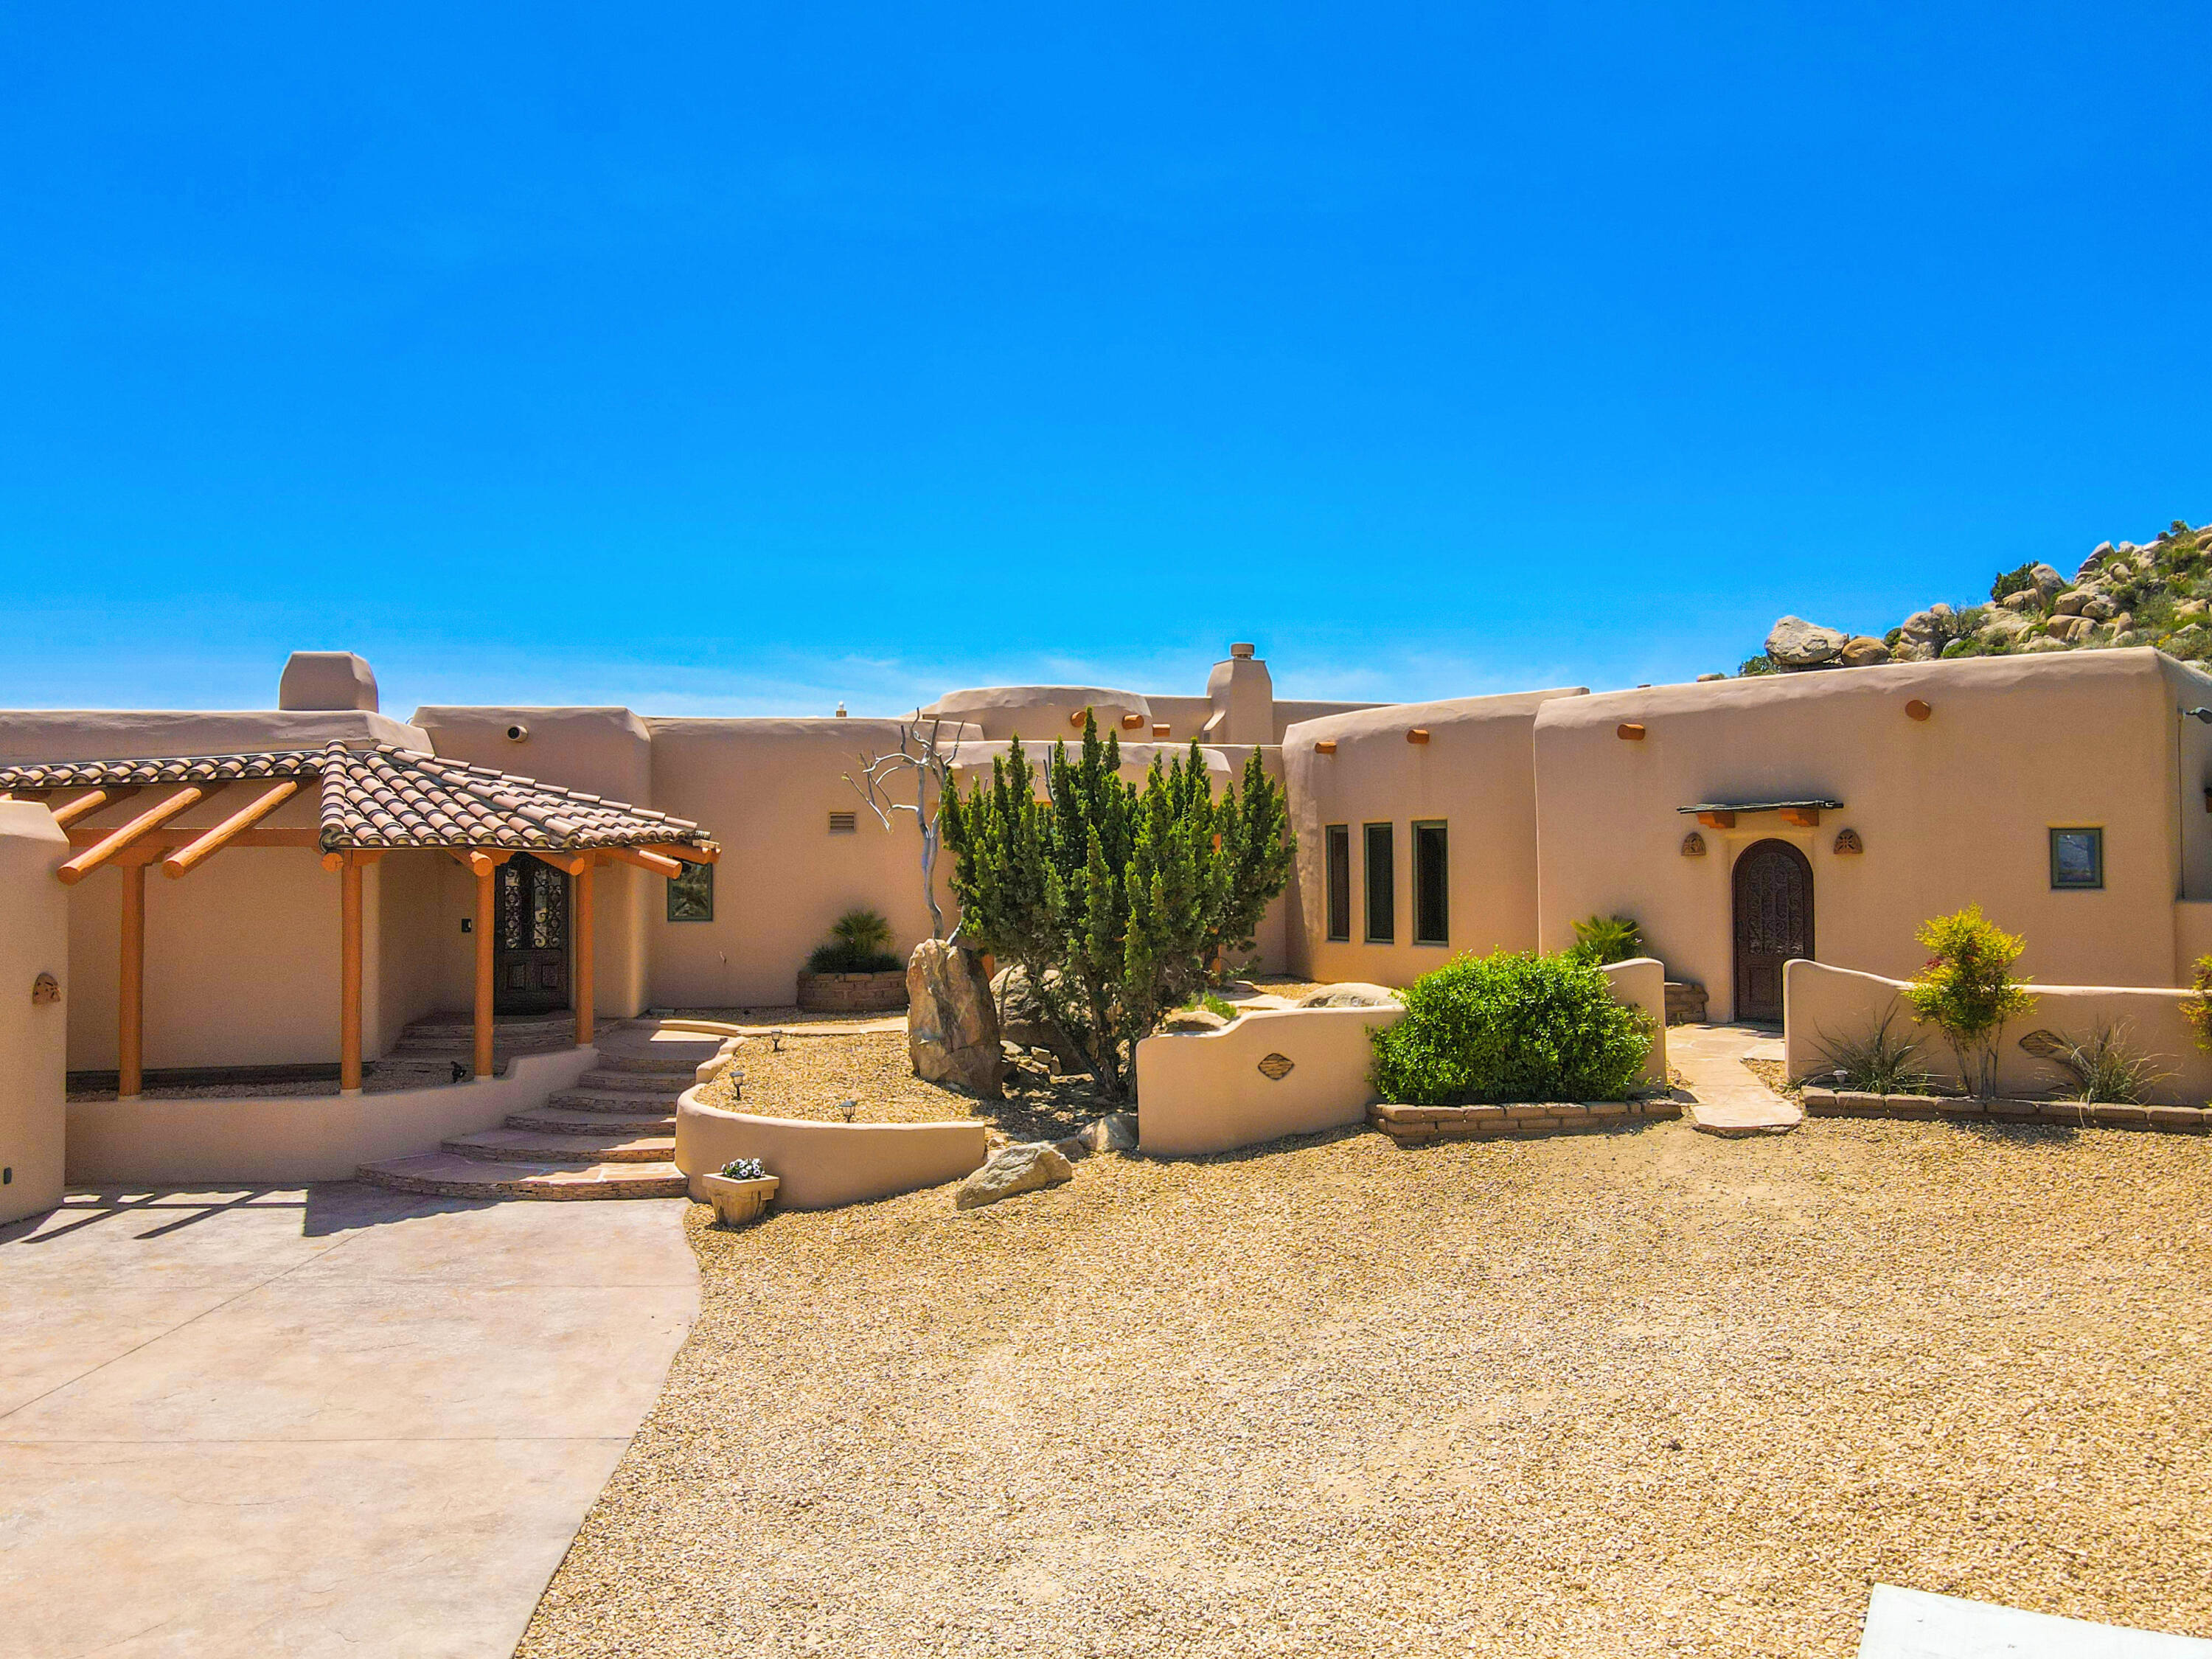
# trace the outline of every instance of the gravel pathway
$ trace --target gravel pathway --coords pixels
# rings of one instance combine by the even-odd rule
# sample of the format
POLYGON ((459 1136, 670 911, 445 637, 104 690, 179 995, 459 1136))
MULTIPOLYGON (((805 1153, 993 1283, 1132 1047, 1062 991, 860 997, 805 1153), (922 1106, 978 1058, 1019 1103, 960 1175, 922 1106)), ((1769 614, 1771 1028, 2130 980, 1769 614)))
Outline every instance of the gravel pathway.
POLYGON ((528 1659, 620 1654, 1851 1655, 1875 1579, 2083 1619, 2212 1634, 2211 1140, 2122 1133, 1822 1120, 1784 1138, 1717 1141, 1678 1123, 1547 1141, 1396 1146, 1362 1132, 1197 1162, 1090 1158, 1066 1186, 961 1214, 945 1189, 724 1232, 688 1212, 703 1270, 703 1312, 661 1396, 554 1580, 519 1651, 528 1659))

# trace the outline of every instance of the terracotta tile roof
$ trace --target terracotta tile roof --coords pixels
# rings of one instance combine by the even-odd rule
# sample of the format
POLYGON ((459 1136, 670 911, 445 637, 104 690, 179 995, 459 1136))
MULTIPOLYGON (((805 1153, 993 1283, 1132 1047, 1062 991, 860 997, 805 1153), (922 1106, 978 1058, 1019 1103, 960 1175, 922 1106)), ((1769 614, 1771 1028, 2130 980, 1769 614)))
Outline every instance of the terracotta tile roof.
POLYGON ((335 740, 324 749, 138 760, 40 763, 0 766, 0 790, 198 783, 263 779, 316 779, 321 782, 319 845, 325 852, 347 848, 491 847, 565 850, 665 843, 712 846, 705 831, 694 822, 513 775, 391 745, 351 750, 335 740))

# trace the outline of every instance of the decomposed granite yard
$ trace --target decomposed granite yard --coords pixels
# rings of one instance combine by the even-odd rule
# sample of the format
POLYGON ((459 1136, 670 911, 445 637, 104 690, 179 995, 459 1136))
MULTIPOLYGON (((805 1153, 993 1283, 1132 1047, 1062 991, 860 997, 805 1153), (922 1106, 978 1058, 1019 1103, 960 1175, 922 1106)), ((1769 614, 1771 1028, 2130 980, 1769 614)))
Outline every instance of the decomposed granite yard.
POLYGON ((1348 1133, 1201 1162, 1091 1158, 1064 1187, 960 1214, 945 1189, 724 1232, 696 1206, 686 1223, 703 1264, 703 1311, 666 1388, 542 1600, 521 1655, 972 1654, 1851 1655, 1872 1580, 2124 1625, 2212 1635, 2212 1140, 2112 1133, 1820 1120, 1783 1138, 1718 1142, 1679 1122, 1549 1141, 1398 1148, 1376 1133, 1348 1133))

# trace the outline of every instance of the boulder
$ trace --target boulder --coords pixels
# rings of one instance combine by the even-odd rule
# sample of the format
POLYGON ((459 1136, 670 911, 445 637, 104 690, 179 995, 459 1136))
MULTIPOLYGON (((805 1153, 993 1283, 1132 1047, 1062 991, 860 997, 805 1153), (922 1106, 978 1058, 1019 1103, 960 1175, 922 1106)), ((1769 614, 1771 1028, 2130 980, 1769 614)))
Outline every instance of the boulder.
POLYGON ((1233 1021, 1203 1007, 1175 1009, 1162 1017, 1158 1029, 1164 1033, 1201 1033, 1226 1029, 1233 1021))
POLYGON ((1128 1152, 1137 1149, 1139 1143, 1139 1121, 1135 1114, 1117 1112, 1098 1119, 1081 1130, 1076 1137, 1089 1152, 1128 1152))
POLYGON ((2050 636, 2071 643, 2078 641, 2094 629, 2094 624, 2087 618, 2078 615, 2053 617, 2049 625, 2050 636))
POLYGON ((2062 616, 2079 615, 2091 596, 2076 588, 2058 595, 2053 602, 2051 609, 2054 615, 2062 616))
POLYGON ((2119 605, 2112 596, 2096 592, 2086 599, 2080 613, 2096 622, 2110 621, 2119 614, 2119 605))
POLYGON ((2019 647, 2021 653, 2030 654, 2063 651, 2069 648, 2065 642, 2059 639, 2045 635, 2031 639, 2019 647))
POLYGON ((1777 664, 1785 668, 1810 667, 1827 663, 1840 654, 1850 637, 1839 630, 1814 624, 1794 616, 1784 616, 1773 626, 1765 641, 1765 653, 1777 664))
POLYGON ((1899 645, 1892 648, 1892 660, 1897 663, 1934 660, 1939 653, 1936 647, 1929 643, 1901 639, 1899 645))
MULTIPOLYGON (((1064 1075, 1085 1071, 1084 1057, 1048 1018, 1021 967, 1012 966, 1002 969, 991 982, 1000 1014, 1002 1036, 1030 1050, 1047 1050, 1064 1075)), ((1048 970, 1048 982, 1058 986, 1058 970, 1048 970)))
POLYGON ((1696 676, 1696 682, 1700 684, 1712 682, 1723 681, 1729 677, 1718 672, 1704 672, 1696 676))
POLYGON ((1074 1168, 1066 1156, 1049 1142, 1015 1144, 1000 1149, 962 1182, 956 1194, 956 1207, 963 1211, 1072 1180, 1074 1168))
POLYGON ((930 1081, 951 1084, 988 1097, 998 1097, 1009 1065, 1002 1051, 1000 1025, 988 979, 977 953, 945 941, 925 940, 913 951, 907 971, 909 1056, 916 1075, 930 1081))
POLYGON ((2028 574, 2036 589, 2047 598, 2055 597, 2065 589, 2068 585, 2063 576, 2054 568, 2045 563, 2039 562, 2031 568, 2028 574))
POLYGON ((1394 1006, 1399 1000, 1395 993, 1386 988, 1369 982, 1347 981, 1321 986, 1300 997, 1294 1006, 1300 1008, 1375 1007, 1394 1006))
POLYGON ((2037 590, 2031 587, 2006 595, 1998 604, 2003 610, 2015 613, 2022 613, 2032 611, 2039 611, 2042 607, 2042 597, 2037 590))
POLYGON ((2180 603, 2174 607, 2175 616, 2183 618, 2203 618, 2209 608, 2203 599, 2189 599, 2180 603))
POLYGON ((1891 659, 1890 648, 1880 638, 1862 635, 1850 639, 1840 653, 1839 659, 1846 668, 1876 665, 1888 662, 1891 659))
POLYGON ((1957 615, 1948 605, 1939 602, 1923 611, 1912 613, 1900 625, 1901 641, 1938 647, 1957 635, 1957 615))
POLYGON ((2030 618, 2015 611, 2000 609, 1992 611, 1984 620, 1978 632, 1984 639, 2008 643, 2018 641, 2030 631, 2033 625, 2030 618))

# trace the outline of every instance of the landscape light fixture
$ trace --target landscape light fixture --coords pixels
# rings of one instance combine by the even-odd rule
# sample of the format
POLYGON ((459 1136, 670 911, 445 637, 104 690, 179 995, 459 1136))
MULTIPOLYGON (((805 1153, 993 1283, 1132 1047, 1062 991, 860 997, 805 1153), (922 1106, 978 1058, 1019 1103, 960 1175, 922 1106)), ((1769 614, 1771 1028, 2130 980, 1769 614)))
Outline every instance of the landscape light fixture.
POLYGON ((2195 708, 2183 709, 2179 711, 2183 717, 2194 719, 2209 725, 2212 725, 2212 708, 2199 707, 2195 708))

